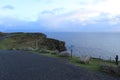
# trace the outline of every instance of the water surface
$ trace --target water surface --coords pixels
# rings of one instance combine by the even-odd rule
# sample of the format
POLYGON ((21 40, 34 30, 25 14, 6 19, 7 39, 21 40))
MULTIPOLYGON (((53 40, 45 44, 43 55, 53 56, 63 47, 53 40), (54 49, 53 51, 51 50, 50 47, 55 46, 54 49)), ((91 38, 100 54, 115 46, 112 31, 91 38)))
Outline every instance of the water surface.
POLYGON ((70 46, 72 45, 73 53, 75 56, 87 55, 91 55, 90 56, 99 58, 100 57, 104 59, 110 59, 110 56, 113 60, 115 56, 115 55, 119 55, 120 57, 120 33, 88 33, 72 32, 53 32, 49 33, 46 33, 48 37, 49 37, 57 39, 64 41, 65 41, 66 45, 67 49, 68 47, 68 51, 70 50, 70 46))

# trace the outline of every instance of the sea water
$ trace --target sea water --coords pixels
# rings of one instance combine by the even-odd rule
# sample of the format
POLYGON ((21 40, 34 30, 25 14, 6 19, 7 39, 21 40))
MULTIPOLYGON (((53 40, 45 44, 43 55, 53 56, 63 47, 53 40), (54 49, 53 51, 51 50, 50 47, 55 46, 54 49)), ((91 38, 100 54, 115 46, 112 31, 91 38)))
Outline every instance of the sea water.
POLYGON ((92 57, 100 58, 109 60, 110 59, 114 60, 115 56, 118 55, 119 55, 120 58, 120 33, 110 33, 104 32, 104 33, 87 32, 81 33, 83 32, 49 32, 51 33, 46 33, 48 37, 53 38, 60 40, 65 41, 67 49, 69 52, 72 48, 73 52, 74 57, 75 56, 79 56, 77 57, 84 55, 88 55, 92 57))

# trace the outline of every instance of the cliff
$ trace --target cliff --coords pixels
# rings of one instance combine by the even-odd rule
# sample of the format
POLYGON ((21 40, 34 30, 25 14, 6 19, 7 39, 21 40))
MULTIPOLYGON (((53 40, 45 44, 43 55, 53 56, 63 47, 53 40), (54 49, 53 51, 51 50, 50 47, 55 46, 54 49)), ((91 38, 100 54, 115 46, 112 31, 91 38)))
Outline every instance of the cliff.
POLYGON ((7 36, 8 36, 8 35, 3 35, 1 36, 3 37, 0 37, 2 40, 0 40, 0 49, 14 49, 12 48, 19 49, 24 49, 29 48, 38 49, 36 50, 41 49, 56 50, 61 51, 59 52, 66 50, 65 43, 65 42, 59 40, 48 38, 46 37, 48 36, 42 33, 9 33, 9 35, 9 36, 10 37, 3 38, 5 39, 1 38, 7 36))

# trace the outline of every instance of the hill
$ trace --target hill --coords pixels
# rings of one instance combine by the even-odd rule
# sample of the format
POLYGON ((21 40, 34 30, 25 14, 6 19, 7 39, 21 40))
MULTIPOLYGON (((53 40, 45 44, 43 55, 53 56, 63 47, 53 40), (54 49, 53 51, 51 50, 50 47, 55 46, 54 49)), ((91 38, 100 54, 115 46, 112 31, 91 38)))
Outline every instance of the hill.
POLYGON ((59 40, 48 38, 46 37, 48 36, 42 33, 0 33, 1 37, 0 35, 0 49, 37 49, 35 50, 41 49, 56 50, 61 51, 59 52, 66 50, 65 43, 65 42, 59 40))

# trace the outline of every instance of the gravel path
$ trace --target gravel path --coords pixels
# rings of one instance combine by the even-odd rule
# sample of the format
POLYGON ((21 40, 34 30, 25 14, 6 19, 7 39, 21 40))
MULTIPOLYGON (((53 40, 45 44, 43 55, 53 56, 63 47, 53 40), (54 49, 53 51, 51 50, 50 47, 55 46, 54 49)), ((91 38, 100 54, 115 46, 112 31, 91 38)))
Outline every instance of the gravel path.
POLYGON ((29 53, 30 52, 16 51, 6 51, 2 50, 1 52, 0 50, 0 80, 120 80, 120 77, 114 77, 104 73, 98 72, 89 71, 89 70, 82 68, 77 67, 70 64, 67 64, 59 59, 47 57, 41 55, 29 53))

